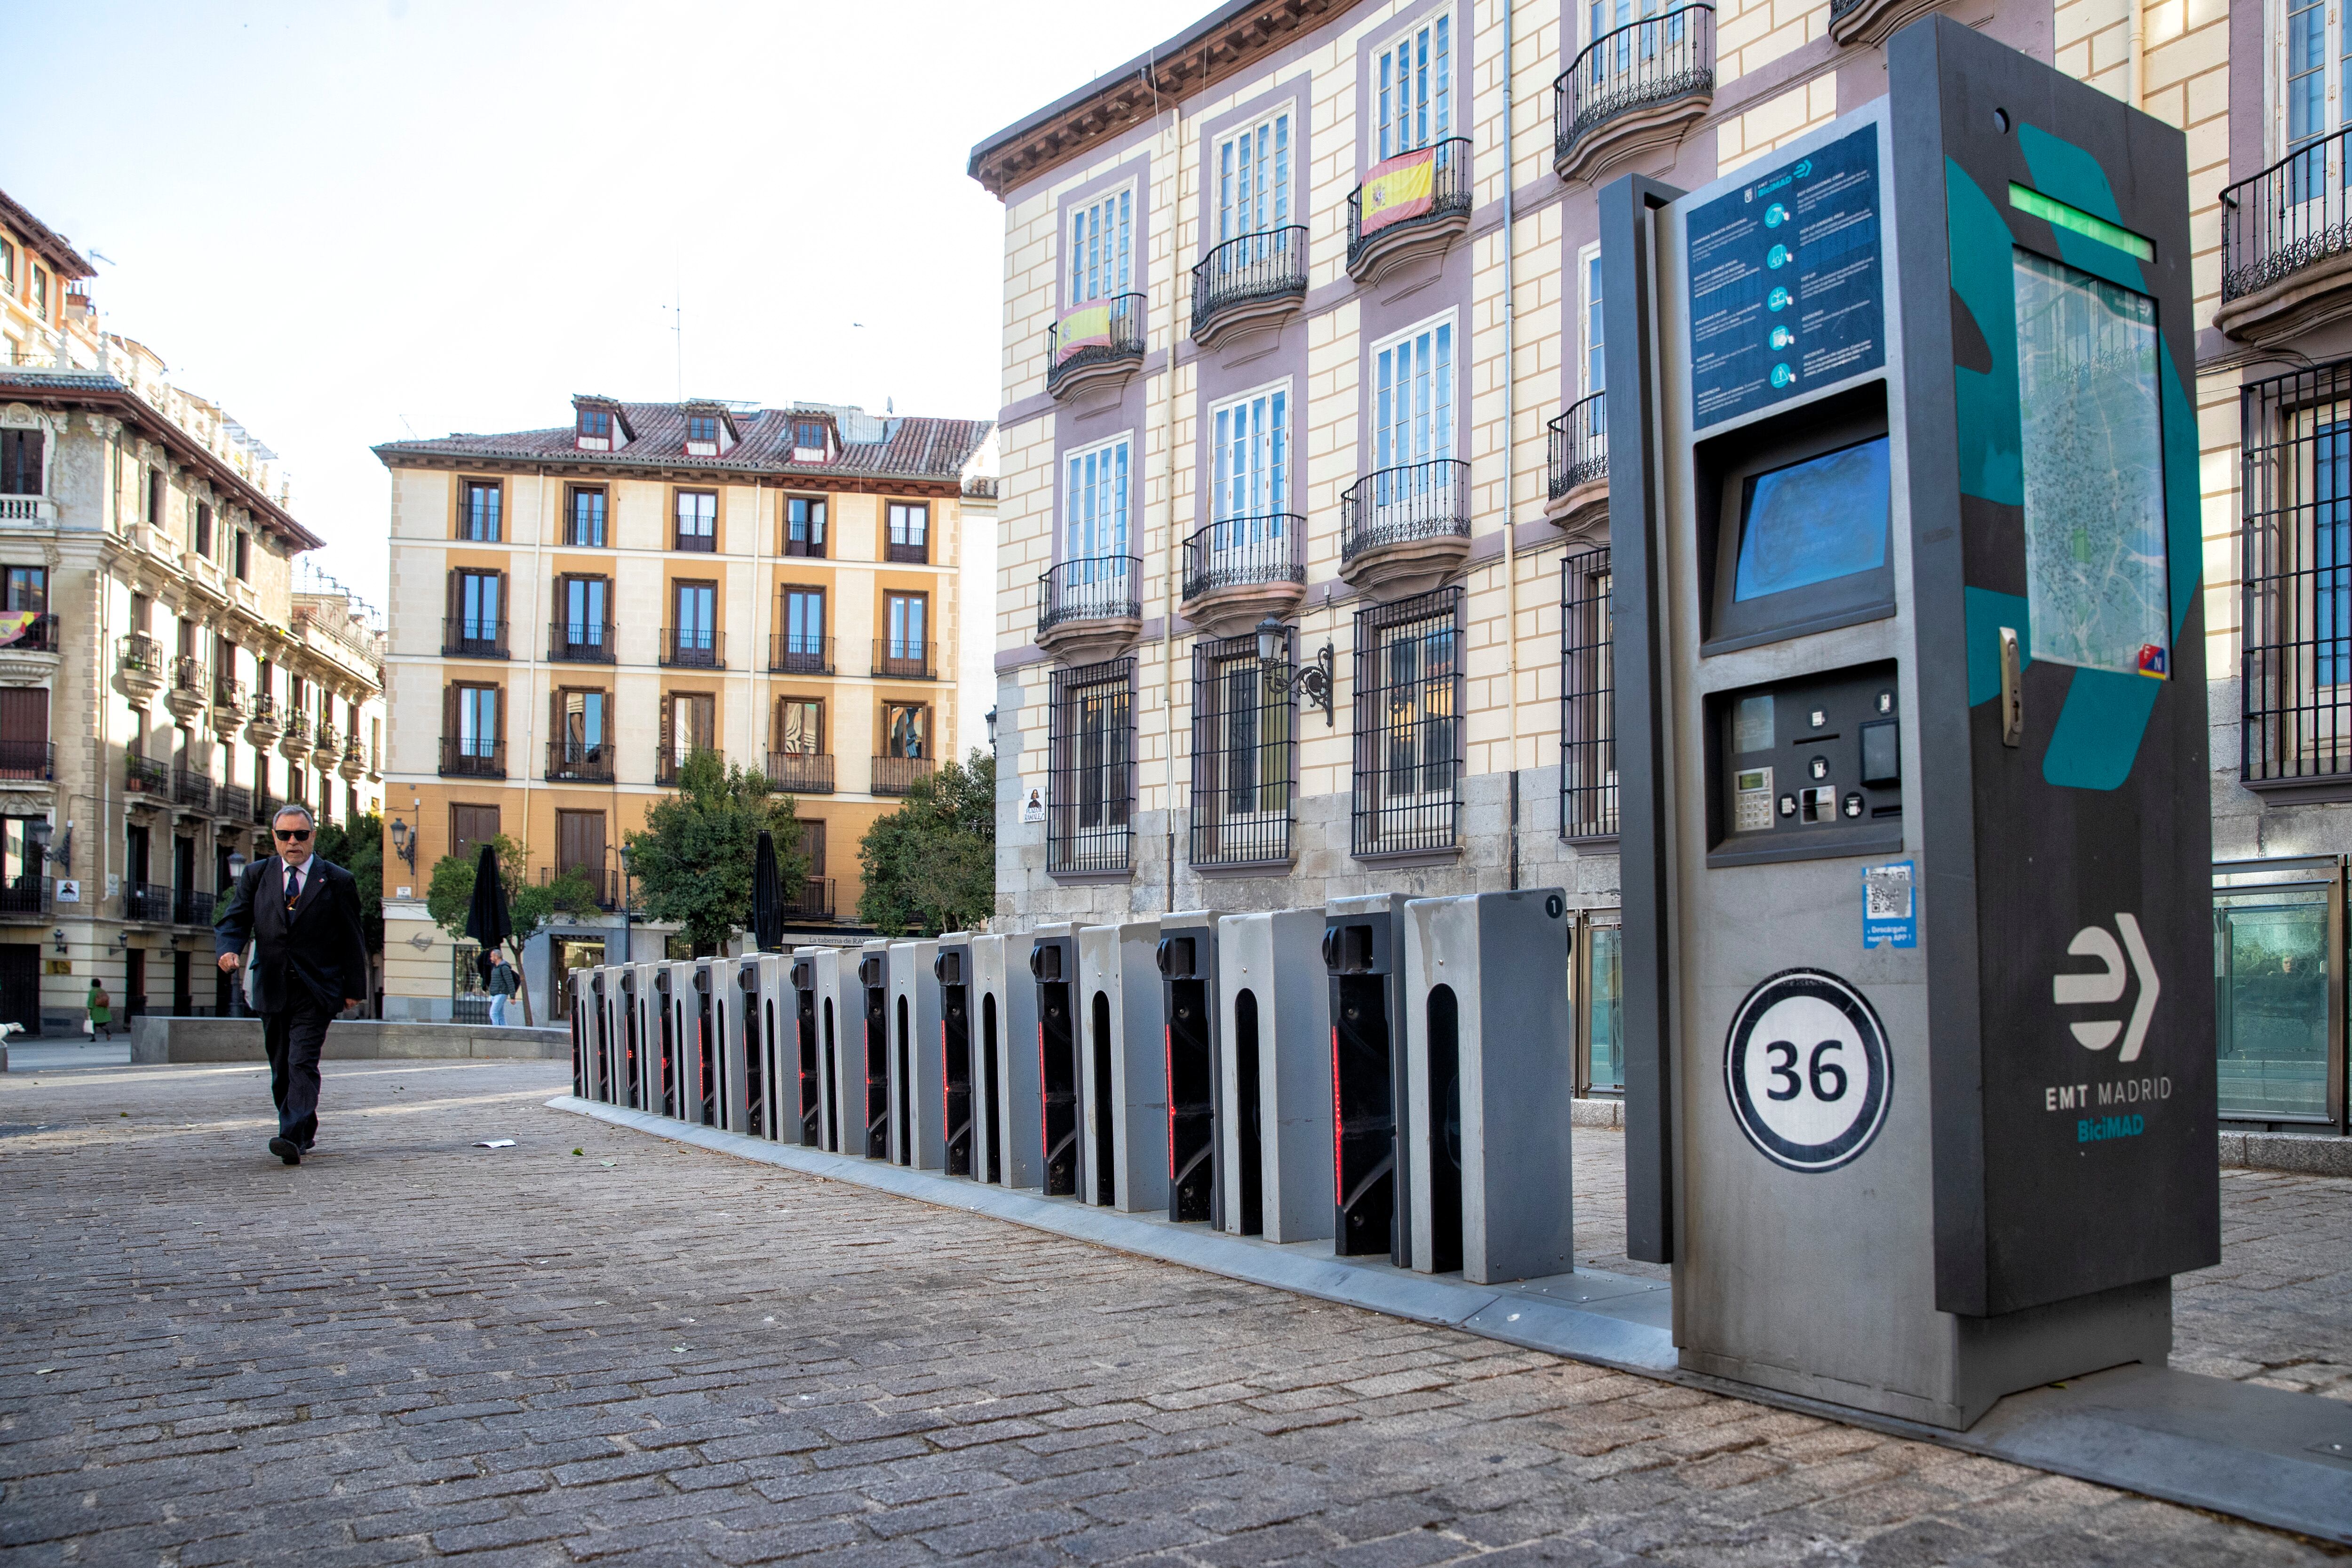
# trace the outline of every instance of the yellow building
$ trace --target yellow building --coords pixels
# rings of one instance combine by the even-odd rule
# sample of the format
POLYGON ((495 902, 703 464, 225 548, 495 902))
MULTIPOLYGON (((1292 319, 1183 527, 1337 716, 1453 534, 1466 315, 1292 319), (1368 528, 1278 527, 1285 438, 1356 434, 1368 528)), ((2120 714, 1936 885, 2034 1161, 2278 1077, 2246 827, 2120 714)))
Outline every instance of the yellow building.
MULTIPOLYGON (((987 422, 870 416, 856 408, 803 404, 770 410, 727 403, 640 404, 581 395, 568 425, 550 429, 385 444, 375 450, 392 473, 386 919, 389 1016, 446 1019, 468 983, 457 949, 423 908, 434 864, 502 832, 527 846, 534 880, 577 869, 596 883, 610 914, 551 931, 526 952, 528 983, 542 1004, 560 968, 601 960, 620 925, 626 879, 617 847, 698 748, 759 769, 794 797, 813 866, 795 923, 806 939, 843 940, 857 904, 857 840, 959 735, 961 536, 967 493, 983 511, 993 504, 982 472, 987 422)), ((658 954, 665 933, 639 923, 638 955, 658 954)))
POLYGON ((214 1012, 230 1000, 212 961, 211 916, 218 893, 246 857, 268 852, 267 823, 277 801, 299 798, 330 821, 368 809, 375 795, 368 748, 344 744, 380 719, 378 668, 364 616, 339 592, 296 593, 296 557, 320 543, 292 514, 286 477, 274 456, 215 405, 173 384, 152 349, 99 330, 87 283, 92 269, 58 237, 3 195, 0 201, 0 1018, 77 1032, 88 985, 100 980, 118 1013, 214 1012))

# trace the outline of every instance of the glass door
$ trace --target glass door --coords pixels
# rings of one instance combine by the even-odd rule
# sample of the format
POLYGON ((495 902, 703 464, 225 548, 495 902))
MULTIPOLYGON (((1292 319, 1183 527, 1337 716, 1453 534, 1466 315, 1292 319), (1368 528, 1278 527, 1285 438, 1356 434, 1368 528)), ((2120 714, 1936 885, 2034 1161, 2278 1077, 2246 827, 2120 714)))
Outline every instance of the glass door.
POLYGON ((2341 873, 2333 860, 2315 862, 2236 862, 2217 866, 2213 916, 2218 1103, 2221 1116, 2239 1121, 2332 1122, 2342 1119, 2345 1007, 2341 873), (2248 885, 2250 877, 2314 869, 2326 871, 2325 877, 2295 876, 2248 885))

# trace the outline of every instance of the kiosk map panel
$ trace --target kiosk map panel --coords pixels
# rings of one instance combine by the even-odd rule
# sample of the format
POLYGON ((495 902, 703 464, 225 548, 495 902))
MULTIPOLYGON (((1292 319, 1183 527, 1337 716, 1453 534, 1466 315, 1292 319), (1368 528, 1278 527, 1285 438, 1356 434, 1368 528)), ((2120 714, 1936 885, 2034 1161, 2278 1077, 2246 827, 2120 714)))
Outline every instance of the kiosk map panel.
POLYGON ((1693 211, 1687 227, 1694 426, 1702 428, 1780 402, 1804 391, 1882 367, 1885 359, 1877 131, 1866 127, 1693 211))

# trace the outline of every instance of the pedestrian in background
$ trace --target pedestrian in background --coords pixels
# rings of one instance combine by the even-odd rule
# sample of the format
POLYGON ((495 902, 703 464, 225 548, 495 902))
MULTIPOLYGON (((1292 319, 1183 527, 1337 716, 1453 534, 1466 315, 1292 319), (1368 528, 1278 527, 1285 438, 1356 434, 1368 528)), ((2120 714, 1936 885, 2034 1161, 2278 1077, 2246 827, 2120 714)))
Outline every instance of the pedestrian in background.
POLYGON ((501 952, 497 957, 487 984, 489 999, 490 1023, 497 1026, 506 1026, 509 1000, 518 991, 518 975, 501 952))
POLYGON ((110 1039, 111 1009, 110 996, 97 978, 93 977, 86 1000, 87 1019, 86 1035, 110 1039))

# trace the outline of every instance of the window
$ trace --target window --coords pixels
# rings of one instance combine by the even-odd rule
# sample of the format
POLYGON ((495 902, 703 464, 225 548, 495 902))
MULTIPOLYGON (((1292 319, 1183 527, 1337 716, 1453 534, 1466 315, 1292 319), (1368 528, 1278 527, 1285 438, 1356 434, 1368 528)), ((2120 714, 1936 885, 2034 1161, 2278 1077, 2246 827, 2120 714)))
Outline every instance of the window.
POLYGON ((814 699, 784 698, 778 700, 775 750, 782 753, 806 755, 823 755, 823 702, 814 699))
POLYGON ((1131 190, 1124 189, 1074 210, 1070 219, 1065 308, 1131 291, 1131 190))
POLYGON ((1290 854, 1290 799, 1293 706, 1287 693, 1268 690, 1253 634, 1224 639, 1200 638, 1194 645, 1191 859, 1196 865, 1241 864, 1286 860, 1290 854))
POLYGON ((715 552, 716 491, 679 490, 676 496, 676 548, 682 551, 715 552))
POLYGON ((603 488, 575 487, 569 493, 563 542, 567 546, 601 548, 606 544, 606 492, 603 488))
POLYGON ((0 494, 19 495, 39 495, 43 493, 45 434, 44 430, 0 429, 0 494))
POLYGON ((45 688, 0 688, 0 779, 41 780, 49 777, 48 742, 51 693, 45 688))
POLYGON ((791 556, 824 557, 826 552, 827 502, 822 499, 793 497, 786 500, 786 534, 782 553, 791 556))
POLYGON ((679 767, 696 752, 717 749, 715 696, 706 693, 670 693, 664 696, 661 712, 660 754, 657 759, 656 783, 675 784, 679 767))
POLYGON ((1221 242, 1284 226, 1290 223, 1290 113, 1287 110, 1219 142, 1216 153, 1217 207, 1217 240, 1221 242))
POLYGON ((1374 374, 1374 468, 1387 469, 1454 456, 1453 391, 1453 323, 1450 317, 1419 326, 1375 351, 1374 374))
POLYGON ((499 810, 497 805, 453 805, 450 809, 450 855, 471 863, 477 858, 480 846, 496 838, 499 833, 499 810))
POLYGON ((927 707, 919 704, 887 703, 884 707, 884 723, 885 756, 900 759, 920 759, 929 755, 926 749, 927 707))
MULTIPOLYGON (((1272 537, 1280 538, 1279 514, 1287 510, 1286 388, 1259 391, 1213 409, 1212 416, 1213 464, 1212 517, 1220 525, 1241 520, 1273 521, 1272 537)), ((1241 540, 1228 540, 1221 529, 1216 541, 1220 547, 1241 540)), ((1261 529, 1244 530, 1254 539, 1261 529)))
POLYGON ((149 469, 147 476, 147 489, 145 520, 150 526, 159 528, 163 525, 168 490, 168 478, 162 469, 149 469))
POLYGON ((1453 847, 1458 841, 1456 821, 1461 673, 1457 624, 1463 591, 1447 588, 1357 613, 1355 619, 1355 687, 1352 850, 1357 855, 1453 847))
MULTIPOLYGON (((2326 0, 2285 0, 2286 19, 2284 68, 2286 79, 2281 106, 2285 152, 2291 152, 2334 132, 2339 123, 2352 123, 2352 102, 2345 99, 2347 62, 2352 62, 2352 15, 2347 15, 2341 27, 2330 28, 2326 0), (2329 115, 2330 100, 2337 103, 2337 115, 2329 115)), ((2310 171, 2314 179, 2325 179, 2324 169, 2310 171)))
POLYGON ((40 264, 35 263, 31 268, 35 314, 46 323, 50 318, 50 274, 40 264))
POLYGON ((611 773, 609 746, 610 728, 610 697, 604 689, 561 689, 553 694, 553 753, 550 759, 549 776, 610 778, 611 773))
POLYGON ((43 566, 0 566, 0 611, 47 613, 47 568, 43 566))
POLYGON ((879 674, 926 678, 929 675, 927 617, 928 604, 926 595, 892 593, 885 595, 885 634, 879 674))
POLYGON ((928 504, 892 502, 887 505, 887 559, 894 562, 920 563, 928 561, 928 504))
POLYGON ((463 760, 487 760, 496 758, 501 736, 499 722, 500 690, 497 686, 458 685, 453 688, 457 755, 463 760))
POLYGON ((210 560, 213 551, 214 516, 212 506, 199 502, 195 509, 194 533, 192 548, 197 555, 210 560))
POLYGON ((794 445, 797 449, 814 452, 821 456, 828 449, 827 427, 821 423, 803 422, 797 425, 794 445))
POLYGON ((496 481, 461 481, 459 489, 459 513, 457 535, 460 540, 476 542, 499 542, 501 539, 501 513, 502 488, 496 481))
POLYGON ((576 445, 583 448, 593 450, 610 450, 613 429, 612 413, 605 409, 583 408, 577 412, 576 445))
POLYGON ((716 584, 708 582, 678 581, 673 584, 674 618, 668 641, 669 663, 683 665, 717 666, 719 647, 715 625, 716 584))
POLYGON ((825 634, 825 596, 822 588, 786 587, 782 592, 780 644, 772 665, 778 669, 801 673, 824 673, 829 667, 825 634))
POLYGON ((4 286, 8 293, 14 295, 18 285, 17 253, 15 245, 0 239, 0 286, 4 286))
POLYGON ((1613 742, 1613 691, 1611 552, 1602 547, 1569 555, 1562 562, 1561 834, 1566 838, 1612 837, 1618 830, 1617 775, 1613 742))
POLYGON ((236 577, 241 581, 249 581, 250 564, 250 535, 241 530, 236 532, 234 542, 234 569, 236 577))
POLYGON ((2243 563, 2242 773, 2249 783, 2352 774, 2352 360, 2336 362, 2248 384, 2241 393, 2244 444, 2241 496, 2243 563))
POLYGON ((1049 714, 1048 870, 1058 872, 1123 871, 1129 869, 1130 847, 1133 658, 1124 658, 1054 673, 1049 714))
POLYGON ((1451 100, 1450 16, 1442 15, 1382 49, 1375 58, 1378 156, 1383 159, 1449 138, 1451 100))
POLYGON ((705 415, 689 415, 687 418, 687 439, 689 444, 701 444, 715 447, 719 437, 719 421, 715 416, 705 415))
POLYGON ((604 894, 603 883, 605 868, 605 814, 601 811, 560 810, 556 814, 557 836, 556 868, 558 876, 575 875, 584 877, 598 887, 600 897, 604 894))
POLYGON ((558 616, 555 628, 555 658, 605 661, 611 658, 608 609, 609 580, 600 576, 564 575, 558 582, 558 616))
POLYGON ((1604 371, 1601 260, 1598 247, 1588 247, 1580 256, 1579 269, 1583 287, 1583 306, 1580 315, 1583 331, 1580 391, 1583 395, 1591 395, 1604 391, 1604 371))
POLYGON ((1101 447, 1069 454, 1066 460, 1065 532, 1064 560, 1078 560, 1128 554, 1129 441, 1123 436, 1101 447))
POLYGON ((507 632, 503 616, 503 574, 460 569, 451 574, 450 620, 444 639, 446 656, 504 657, 507 632))

